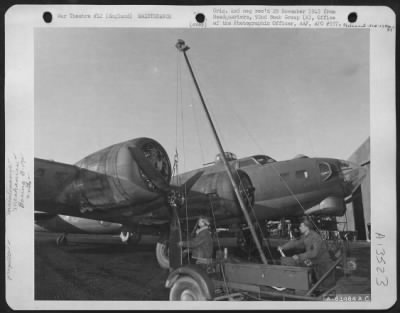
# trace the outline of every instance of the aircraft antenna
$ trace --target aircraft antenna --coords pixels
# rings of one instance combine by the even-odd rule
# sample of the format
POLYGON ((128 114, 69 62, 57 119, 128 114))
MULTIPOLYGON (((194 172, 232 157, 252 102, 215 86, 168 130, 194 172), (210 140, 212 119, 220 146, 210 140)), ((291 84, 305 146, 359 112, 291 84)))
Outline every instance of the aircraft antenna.
POLYGON ((231 182, 235 193, 240 205, 240 207, 244 215, 247 222, 262 261, 264 264, 268 264, 267 260, 265 256, 255 230, 252 224, 243 199, 240 193, 239 188, 236 182, 233 177, 232 171, 227 160, 226 161, 225 153, 208 110, 201 92, 193 72, 191 65, 187 56, 186 51, 189 50, 189 46, 186 45, 184 41, 179 39, 176 44, 176 48, 184 54, 184 57, 196 88, 205 112, 214 136, 216 142, 221 156, 222 161, 226 169, 226 171, 231 182))

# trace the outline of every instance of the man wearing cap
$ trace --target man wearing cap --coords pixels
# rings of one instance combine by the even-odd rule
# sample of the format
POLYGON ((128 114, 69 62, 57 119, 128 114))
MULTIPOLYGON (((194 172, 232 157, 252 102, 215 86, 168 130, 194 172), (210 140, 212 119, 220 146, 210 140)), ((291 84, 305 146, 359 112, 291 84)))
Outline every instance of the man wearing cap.
MULTIPOLYGON (((314 268, 317 281, 328 271, 332 263, 326 244, 318 233, 314 231, 312 222, 308 219, 304 219, 301 223, 299 228, 302 235, 300 239, 296 240, 292 240, 280 247, 278 247, 278 250, 287 250, 296 248, 305 250, 306 252, 292 256, 296 264, 302 265, 304 264, 308 266, 312 265, 314 268)), ((322 282, 321 287, 326 288, 332 287, 335 283, 334 271, 322 282)))
POLYGON ((213 241, 209 227, 210 223, 207 217, 200 217, 197 222, 197 227, 194 238, 188 241, 181 241, 177 244, 181 247, 192 248, 192 256, 196 261, 197 264, 206 264, 210 262, 212 258, 213 250, 213 241))

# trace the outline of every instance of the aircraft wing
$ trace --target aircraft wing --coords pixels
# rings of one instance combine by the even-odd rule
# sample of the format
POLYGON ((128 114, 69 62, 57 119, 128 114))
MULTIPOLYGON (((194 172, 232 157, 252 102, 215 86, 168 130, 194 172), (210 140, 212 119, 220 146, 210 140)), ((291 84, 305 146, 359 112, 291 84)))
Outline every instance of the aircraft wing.
POLYGON ((40 211, 48 213, 57 214, 59 213, 57 202, 62 202, 62 194, 73 182, 79 175, 79 168, 73 165, 66 164, 42 159, 35 158, 34 167, 35 191, 35 211, 40 211))
MULTIPOLYGON (((130 183, 127 179, 114 175, 110 175, 78 166, 36 158, 35 159, 35 172, 34 176, 35 182, 35 212, 39 211, 54 215, 65 215, 121 223, 130 223, 130 217, 135 217, 145 216, 150 212, 161 209, 165 210, 165 201, 162 195, 155 193, 150 193, 132 184, 128 185, 139 191, 138 199, 132 200, 128 198, 119 197, 115 191, 122 187, 112 182, 116 182, 130 183), (139 198, 143 194, 149 194, 153 197, 144 199, 139 198)), ((132 218, 132 222, 139 222, 132 218)))

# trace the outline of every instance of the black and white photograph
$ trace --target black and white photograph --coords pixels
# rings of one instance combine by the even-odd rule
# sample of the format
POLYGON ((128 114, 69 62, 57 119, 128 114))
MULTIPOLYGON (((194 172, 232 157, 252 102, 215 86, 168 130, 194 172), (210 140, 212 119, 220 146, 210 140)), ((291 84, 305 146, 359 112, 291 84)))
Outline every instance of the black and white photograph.
MULTIPOLYGON (((377 125, 375 82, 377 78, 373 36, 369 27, 301 27, 281 22, 274 27, 241 27, 242 15, 230 15, 234 10, 209 8, 210 15, 192 14, 193 27, 162 27, 159 20, 172 18, 161 10, 142 10, 145 17, 157 19, 155 26, 127 26, 127 21, 141 17, 135 10, 116 10, 111 5, 109 10, 72 10, 66 14, 50 10, 41 16, 43 25, 32 28, 29 77, 32 81, 29 132, 31 157, 9 150, 6 154, 6 195, 8 221, 13 222, 13 215, 32 205, 30 212, 29 251, 33 254, 31 267, 33 303, 97 300, 117 305, 131 301, 164 309, 163 303, 190 301, 199 305, 212 301, 220 310, 233 306, 223 301, 245 302, 263 308, 268 303, 330 303, 368 306, 374 299, 374 290, 389 284, 387 276, 377 276, 375 265, 390 263, 383 244, 395 229, 381 229, 382 222, 375 219, 373 199, 383 198, 372 174, 371 156, 377 125), (211 21, 211 16, 227 27, 195 27, 211 21), (93 28, 91 24, 96 18, 107 21, 93 28), (118 27, 115 20, 121 21, 124 27, 118 27)), ((9 257, 6 271, 12 281, 12 247, 15 241, 9 240, 7 246, 9 257)), ((307 16, 307 9, 282 9, 279 14, 301 14, 307 16)), ((395 171, 389 150, 386 172, 395 171)), ((382 113, 392 104, 382 104, 382 113)), ((390 132, 393 121, 386 120, 390 132)), ((251 13, 239 7, 239 12, 251 13)), ((383 266, 378 274, 386 273, 383 266)))

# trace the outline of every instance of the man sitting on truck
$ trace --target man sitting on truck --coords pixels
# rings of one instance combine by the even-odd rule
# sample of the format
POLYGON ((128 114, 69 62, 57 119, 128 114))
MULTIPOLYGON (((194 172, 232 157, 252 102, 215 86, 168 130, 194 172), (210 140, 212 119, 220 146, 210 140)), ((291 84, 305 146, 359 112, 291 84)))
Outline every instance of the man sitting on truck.
POLYGON ((194 238, 188 241, 179 241, 178 246, 192 249, 192 258, 196 259, 196 264, 207 264, 211 262, 213 253, 213 241, 211 233, 209 229, 210 223, 207 217, 202 216, 198 219, 197 223, 197 227, 194 238))
MULTIPOLYGON (((299 240, 292 240, 277 249, 277 250, 302 249, 306 251, 302 253, 293 255, 292 258, 295 264, 289 264, 286 262, 282 262, 288 265, 300 265, 313 266, 315 273, 315 277, 317 281, 326 273, 331 266, 332 261, 326 244, 318 233, 313 230, 314 229, 312 221, 306 218, 301 223, 299 228, 302 235, 299 240)), ((324 289, 332 287, 335 283, 334 270, 325 280, 324 280, 320 286, 324 289)))

